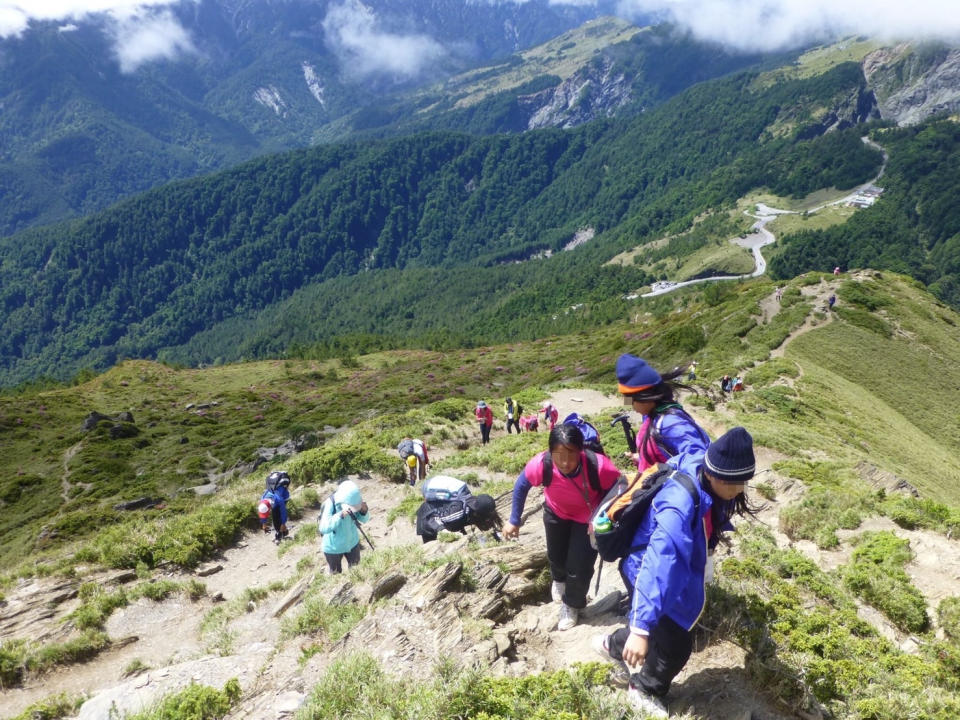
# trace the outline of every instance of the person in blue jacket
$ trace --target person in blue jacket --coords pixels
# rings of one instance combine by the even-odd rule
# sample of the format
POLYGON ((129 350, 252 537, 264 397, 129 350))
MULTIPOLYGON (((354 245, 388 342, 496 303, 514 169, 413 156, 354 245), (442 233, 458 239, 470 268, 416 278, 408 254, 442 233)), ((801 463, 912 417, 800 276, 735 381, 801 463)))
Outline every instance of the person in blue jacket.
POLYGON ((642 415, 644 419, 636 438, 636 452, 628 455, 637 463, 640 473, 654 465, 672 460, 672 464, 693 478, 710 442, 709 436, 683 408, 675 399, 676 389, 688 387, 674 380, 684 372, 684 366, 680 366, 667 373, 660 374, 643 359, 625 352, 616 362, 616 373, 619 391, 630 403, 634 411, 642 415))
POLYGON ((360 536, 358 523, 367 523, 369 519, 367 503, 363 501, 360 489, 353 481, 347 480, 341 482, 331 497, 323 503, 318 521, 318 528, 322 537, 321 546, 331 574, 342 573, 342 560, 346 557, 349 568, 360 562, 360 536))
POLYGON ((261 497, 260 506, 261 523, 265 533, 269 531, 264 520, 263 507, 265 504, 272 520, 274 532, 274 542, 278 544, 289 535, 287 524, 288 517, 287 504, 290 498, 289 486, 291 479, 285 470, 271 472, 266 481, 267 488, 261 497))
POLYGON ((621 568, 624 579, 633 589, 627 626, 609 635, 595 638, 595 647, 603 655, 626 664, 630 674, 628 696, 632 703, 651 717, 668 717, 663 700, 674 678, 684 667, 692 651, 692 630, 705 605, 705 584, 709 553, 719 540, 723 531, 733 528, 729 522, 731 516, 755 513, 745 497, 746 484, 756 471, 752 437, 743 427, 734 427, 710 445, 696 474, 695 487, 699 493, 699 503, 695 504, 693 496, 678 480, 671 478, 655 497, 650 509, 636 531, 632 546, 638 548, 625 558, 621 568))

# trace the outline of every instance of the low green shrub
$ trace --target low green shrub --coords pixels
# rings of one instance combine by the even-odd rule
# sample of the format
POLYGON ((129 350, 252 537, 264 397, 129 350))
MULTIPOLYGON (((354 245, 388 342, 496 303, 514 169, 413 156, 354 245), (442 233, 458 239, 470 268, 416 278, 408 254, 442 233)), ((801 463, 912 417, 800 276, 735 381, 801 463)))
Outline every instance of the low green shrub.
POLYGON ((376 660, 366 654, 357 654, 335 661, 316 685, 306 704, 297 715, 297 720, 318 720, 329 718, 416 718, 420 720, 455 720, 461 718, 473 718, 477 720, 581 720, 604 717, 614 718, 633 716, 623 695, 604 686, 610 666, 597 663, 575 665, 572 669, 515 678, 494 678, 479 671, 462 669, 449 662, 440 662, 432 681, 424 683, 404 678, 395 678, 384 672, 376 660))
POLYGON ((940 603, 937 610, 938 623, 948 637, 955 641, 960 640, 960 597, 956 596, 952 596, 943 599, 940 603))
POLYGON ((867 603, 879 610, 898 627, 907 632, 924 632, 929 626, 924 597, 911 583, 903 567, 912 557, 908 541, 888 532, 868 532, 859 537, 850 563, 841 570, 844 583, 867 603))
POLYGON ((900 496, 888 497, 881 502, 879 508, 883 513, 901 527, 908 529, 928 529, 946 533, 955 534, 960 530, 960 513, 944 504, 930 499, 900 496))
POLYGON ((319 483, 337 480, 346 476, 363 472, 373 472, 398 482, 404 480, 404 468, 395 455, 386 453, 371 441, 344 440, 332 442, 320 448, 306 451, 296 456, 289 464, 289 473, 301 483, 319 483))
POLYGON ((74 715, 85 700, 81 698, 72 698, 64 693, 60 693, 30 705, 19 714, 11 718, 11 720, 57 720, 74 715))
POLYGON ((222 690, 192 683, 183 690, 161 700, 155 707, 140 713, 127 716, 127 720, 219 720, 227 715, 233 706, 241 698, 241 690, 238 682, 235 678, 229 680, 222 690))
POLYGON ((913 717, 935 720, 950 720, 960 700, 955 656, 941 646, 924 645, 921 655, 909 655, 879 635, 873 626, 858 617, 853 595, 838 575, 820 570, 813 562, 795 550, 779 548, 770 532, 759 526, 743 526, 737 533, 741 536, 739 557, 728 558, 718 568, 716 584, 708 588, 707 610, 700 623, 714 631, 713 638, 731 637, 748 649, 746 669, 757 684, 806 713, 820 713, 842 720, 886 719, 913 717), (881 698, 896 699, 897 714, 883 708, 881 698), (864 708, 879 714, 863 714, 864 708), (811 695, 823 708, 810 701, 811 695))

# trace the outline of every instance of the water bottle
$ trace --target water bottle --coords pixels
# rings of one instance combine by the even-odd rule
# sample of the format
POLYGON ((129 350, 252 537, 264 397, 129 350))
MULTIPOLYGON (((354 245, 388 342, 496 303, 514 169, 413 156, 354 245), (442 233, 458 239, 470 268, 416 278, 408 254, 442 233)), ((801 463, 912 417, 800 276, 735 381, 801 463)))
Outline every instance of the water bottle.
POLYGON ((603 534, 608 532, 611 530, 612 524, 604 511, 597 518, 594 523, 594 534, 603 534))

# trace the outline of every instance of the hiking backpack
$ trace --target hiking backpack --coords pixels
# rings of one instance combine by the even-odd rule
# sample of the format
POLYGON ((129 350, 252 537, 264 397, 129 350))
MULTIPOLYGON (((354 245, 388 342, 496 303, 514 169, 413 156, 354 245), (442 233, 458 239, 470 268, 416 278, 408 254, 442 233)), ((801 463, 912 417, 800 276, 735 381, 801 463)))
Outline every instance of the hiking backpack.
POLYGON ((423 498, 428 502, 447 502, 456 500, 465 501, 473 496, 466 483, 458 479, 442 475, 436 475, 426 480, 421 487, 423 498))
POLYGON ((399 455, 404 459, 415 452, 414 443, 412 439, 407 438, 400 442, 397 448, 399 455))
POLYGON ((580 429, 584 439, 584 448, 600 454, 606 454, 600 440, 597 428, 576 413, 570 413, 561 423, 575 426, 580 429))
POLYGON ((691 526, 695 527, 700 515, 700 496, 693 479, 665 464, 658 464, 629 480, 621 476, 604 498, 591 518, 591 525, 595 530, 602 515, 609 520, 609 531, 593 533, 594 543, 602 560, 611 561, 625 557, 644 546, 634 546, 633 542, 636 531, 651 505, 654 498, 670 478, 674 478, 692 495, 694 510, 691 526))
POLYGON ((267 476, 265 486, 266 491, 274 491, 279 487, 288 487, 290 484, 290 478, 286 471, 273 471, 267 476))

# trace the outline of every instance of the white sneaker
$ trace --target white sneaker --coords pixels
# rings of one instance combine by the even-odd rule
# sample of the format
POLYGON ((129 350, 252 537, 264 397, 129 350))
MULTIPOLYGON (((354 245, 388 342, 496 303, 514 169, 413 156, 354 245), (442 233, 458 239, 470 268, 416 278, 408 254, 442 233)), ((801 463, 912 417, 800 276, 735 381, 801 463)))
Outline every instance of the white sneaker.
POLYGON ((558 630, 563 631, 573 628, 577 624, 578 618, 578 609, 569 606, 564 603, 562 603, 557 628, 558 630))
POLYGON ((606 634, 598 634, 591 637, 591 645, 595 652, 606 660, 609 661, 613 659, 609 652, 608 637, 606 634))
POLYGON ((663 701, 656 697, 647 693, 642 690, 631 685, 627 691, 627 697, 633 706, 642 712, 645 718, 653 718, 658 720, 662 719, 669 718, 669 714, 663 701))
POLYGON ((551 596, 553 601, 558 603, 562 602, 564 591, 565 593, 565 582, 561 582, 553 581, 551 588, 551 596))

